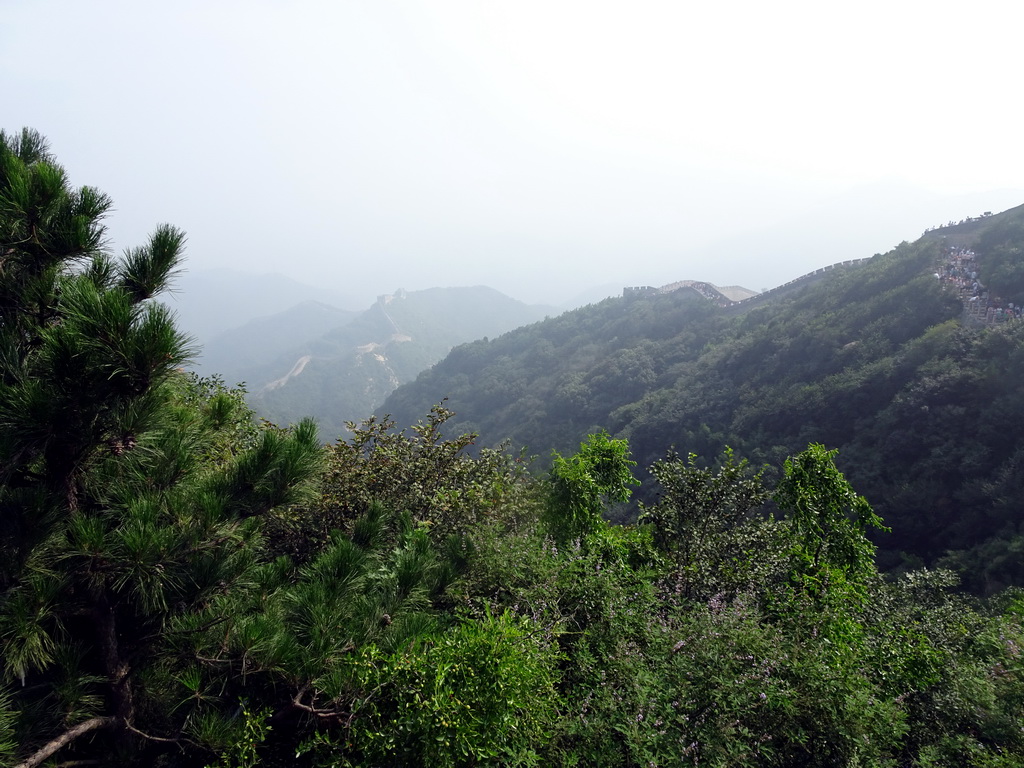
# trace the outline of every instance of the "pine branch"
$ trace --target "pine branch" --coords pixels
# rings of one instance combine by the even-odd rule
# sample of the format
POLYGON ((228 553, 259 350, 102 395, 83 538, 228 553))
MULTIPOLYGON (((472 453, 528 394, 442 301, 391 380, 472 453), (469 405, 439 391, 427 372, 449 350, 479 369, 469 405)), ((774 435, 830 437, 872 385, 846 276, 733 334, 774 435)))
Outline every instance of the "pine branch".
MULTIPOLYGON (((161 743, 170 743, 179 744, 184 740, 180 737, 172 738, 159 737, 148 734, 123 721, 119 718, 111 716, 102 716, 89 719, 80 723, 45 745, 15 768, 34 768, 61 749, 79 737, 94 730, 122 726, 127 730, 149 741, 161 743)), ((100 760, 73 760, 61 764, 61 766, 71 766, 100 764, 100 760)), ((185 739, 190 743, 195 743, 185 739)))
POLYGON ((120 722, 118 718, 110 716, 95 717, 78 724, 45 745, 24 761, 14 768, 34 768, 65 746, 86 733, 102 728, 111 728, 117 726, 120 722))
POLYGON ((149 643, 156 639, 174 635, 184 635, 202 633, 228 620, 228 617, 223 616, 213 619, 202 626, 186 629, 171 629, 161 628, 160 631, 140 638, 139 644, 144 645, 149 643))
POLYGON ((149 741, 161 743, 172 743, 177 744, 181 742, 183 738, 177 737, 171 738, 154 736, 146 733, 136 728, 127 722, 124 727, 129 731, 149 741))

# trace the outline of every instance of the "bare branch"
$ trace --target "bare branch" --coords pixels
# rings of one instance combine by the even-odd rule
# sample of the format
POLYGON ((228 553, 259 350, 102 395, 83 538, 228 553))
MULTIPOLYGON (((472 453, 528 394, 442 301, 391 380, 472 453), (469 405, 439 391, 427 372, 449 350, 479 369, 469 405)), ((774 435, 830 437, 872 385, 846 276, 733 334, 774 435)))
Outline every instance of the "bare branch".
POLYGON ((34 768, 65 746, 86 733, 102 728, 111 728, 117 726, 121 722, 117 717, 96 717, 79 723, 45 745, 15 768, 34 768))

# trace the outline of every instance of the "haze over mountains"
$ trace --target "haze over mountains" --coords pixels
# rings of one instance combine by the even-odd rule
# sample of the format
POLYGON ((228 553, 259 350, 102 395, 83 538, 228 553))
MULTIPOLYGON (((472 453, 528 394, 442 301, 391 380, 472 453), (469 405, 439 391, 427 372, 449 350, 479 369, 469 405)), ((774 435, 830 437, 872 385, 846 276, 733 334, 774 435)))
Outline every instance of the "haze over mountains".
MULTIPOLYGON (((245 382, 250 402, 264 418, 286 426, 310 415, 317 418, 323 439, 331 441, 345 432, 344 422, 362 420, 375 409, 392 390, 442 358, 457 344, 511 330, 556 312, 550 307, 525 305, 487 287, 441 288, 381 295, 365 312, 351 312, 310 298, 274 314, 257 317, 231 329, 214 334, 206 343, 201 357, 192 368, 202 375, 219 375, 230 383, 245 382)), ((236 302, 240 317, 255 311, 259 305, 251 295, 248 303, 236 302)), ((265 280, 249 282, 255 292, 271 289, 272 283, 265 280)), ((292 299, 301 286, 285 283, 292 299)), ((263 302, 264 308, 281 301, 279 295, 263 302)))
POLYGON ((786 189, 761 189, 754 206, 752 192, 736 190, 736 206, 731 215, 706 220, 695 230, 681 206, 676 223, 680 236, 672 245, 656 239, 637 238, 631 243, 594 242, 588 245, 523 240, 512 233, 499 248, 485 242, 457 246, 458 259, 425 243, 414 271, 392 258, 369 259, 361 252, 343 249, 327 254, 322 264, 312 267, 302 254, 280 259, 273 269, 288 275, 260 275, 259 265, 212 270, 204 265, 224 263, 224 257, 199 241, 191 242, 185 271, 176 284, 176 306, 188 330, 200 333, 201 340, 254 318, 280 311, 309 298, 352 311, 363 311, 380 295, 402 287, 409 291, 464 285, 486 285, 524 303, 554 306, 563 311, 619 294, 623 285, 661 285, 688 278, 761 290, 775 286, 827 264, 884 252, 903 240, 915 240, 925 229, 985 211, 1001 211, 1024 199, 1024 190, 995 189, 977 193, 943 195, 892 181, 857 187, 830 197, 799 195, 798 205, 786 189), (295 281, 306 287, 293 291, 295 281), (472 254, 470 268, 463 263, 472 254))
MULTIPOLYGON (((855 188, 806 206, 800 213, 792 213, 751 227, 742 223, 698 251, 706 255, 699 278, 720 284, 738 283, 760 291, 770 288, 831 263, 860 258, 887 251, 901 241, 917 239, 926 229, 987 211, 998 212, 1024 199, 1024 190, 996 190, 960 195, 941 195, 895 182, 880 183, 855 188)), ((665 283, 680 277, 663 271, 658 282, 665 283)))
POLYGON ((165 301, 176 313, 180 327, 204 345, 219 334, 241 326, 254 319, 277 314, 304 302, 314 301, 352 312, 356 309, 354 295, 317 281, 301 282, 280 273, 253 273, 229 268, 203 269, 189 265, 176 277, 173 292, 165 301))
MULTIPOLYGON (((660 254, 666 266, 653 270, 640 242, 636 254, 622 254, 612 267, 602 254, 594 253, 593 268, 579 270, 566 280, 553 261, 547 271, 531 272, 524 261, 481 253, 481 263, 493 263, 491 287, 529 304, 547 296, 550 304, 535 319, 619 295, 624 285, 662 285, 689 278, 762 291, 829 263, 867 256, 885 250, 901 240, 914 238, 927 228, 962 218, 965 211, 997 210, 1008 194, 1004 189, 969 195, 941 196, 905 185, 889 183, 857 188, 839 196, 818 201, 798 217, 772 217, 772 201, 766 198, 761 217, 721 224, 719 238, 695 243, 675 254, 660 254)), ((195 338, 199 350, 194 367, 204 374, 219 373, 229 382, 245 382, 254 388, 285 375, 304 353, 303 345, 365 311, 380 292, 370 293, 389 270, 387 262, 377 265, 377 274, 369 280, 351 257, 336 259, 352 268, 347 280, 331 269, 301 280, 281 274, 254 274, 236 269, 202 269, 203 253, 198 251, 178 279, 169 304, 177 313, 181 327, 195 338), (261 369, 272 362, 276 367, 271 373, 261 369)), ((389 293, 398 285, 411 286, 405 275, 391 275, 389 293)), ((488 334, 482 331, 459 338, 457 343, 488 334)), ((294 270, 297 262, 285 261, 280 268, 294 270)), ((437 273, 446 275, 441 262, 437 273)))
MULTIPOLYGON (((6 765, 175 763, 356 765, 735 765, 947 765, 1024 763, 1024 614, 1019 587, 1024 585, 1024 207, 960 220, 882 254, 833 263, 762 293, 696 279, 624 287, 620 295, 552 317, 487 287, 393 291, 356 316, 323 301, 305 300, 216 335, 206 354, 250 377, 249 403, 282 426, 311 413, 286 430, 257 422, 241 390, 188 374, 189 344, 158 297, 178 264, 185 233, 167 224, 118 262, 102 249, 104 197, 89 189, 71 191, 38 134, 26 129, 16 140, 0 134, 0 224, 3 374, 0 395, 1 626, 0 761, 6 765), (328 447, 320 440, 386 399, 378 412, 328 447), (951 592, 960 583, 979 600, 951 592)), ((236 320, 281 298, 260 304, 255 292, 234 301, 236 320)))
POLYGON ((1017 768, 1024 765, 1024 158, 1020 146, 1020 40, 1024 4, 822 3, 483 3, 466 0, 351 3, 81 3, 11 0, 0 25, 0 80, 12 131, 0 140, 0 766, 464 768, 739 768, 1017 768))
POLYGON ((755 462, 774 465, 812 441, 840 449, 839 464, 893 528, 892 535, 879 537, 887 568, 903 561, 965 565, 984 590, 1024 578, 1015 550, 1024 544, 1024 489, 1019 468, 1024 460, 1024 403, 1019 382, 1024 380, 1024 327, 1009 305, 1024 302, 1024 211, 1024 207, 937 230, 887 253, 818 274, 744 303, 719 308, 692 286, 666 293, 637 292, 582 308, 494 339, 466 344, 390 396, 378 412, 393 416, 400 427, 412 424, 443 397, 457 414, 451 430, 478 432, 483 446, 509 440, 546 460, 552 449, 568 452, 586 435, 602 428, 628 440, 640 467, 648 466, 674 448, 712 464, 726 445, 755 462), (950 257, 961 249, 971 251, 972 266, 957 288, 936 277, 948 274, 950 257), (983 303, 989 314, 973 311, 983 303))
MULTIPOLYGON (((546 458, 552 449, 568 451, 599 428, 628 439, 641 466, 648 466, 669 450, 692 451, 711 463, 727 444, 751 460, 775 465, 813 441, 840 448, 840 465, 894 526, 893 537, 880 539, 887 568, 905 562, 962 563, 974 574, 973 588, 989 590, 1024 578, 1010 553, 1024 542, 1018 509, 1024 508, 1024 487, 1015 479, 1024 456, 1024 410, 1016 383, 1024 378, 1021 323, 1009 322, 990 328, 967 321, 965 299, 936 279, 953 247, 977 251, 978 277, 972 307, 1024 302, 1024 206, 999 214, 977 210, 882 255, 839 260, 850 251, 822 244, 820 266, 849 262, 741 301, 755 292, 733 284, 724 297, 711 283, 675 279, 663 290, 604 299, 559 315, 552 307, 528 306, 487 287, 435 289, 384 294, 362 313, 307 299, 275 314, 256 317, 209 340, 199 370, 247 382, 250 403, 264 417, 283 425, 313 414, 327 442, 345 434, 344 422, 388 414, 407 427, 445 398, 456 413, 451 430, 479 433, 484 446, 508 440, 546 458)), ((284 280, 278 296, 262 295, 274 282, 252 281, 253 294, 232 304, 239 319, 299 296, 302 290, 284 280)))
MULTIPOLYGON (((558 291, 568 297, 560 307, 519 308, 511 315, 486 324, 498 305, 463 314, 453 326, 451 316, 445 320, 449 327, 427 343, 431 351, 397 362, 399 370, 375 370, 390 332, 369 322, 352 330, 345 342, 351 349, 343 357, 357 353, 367 362, 353 380, 355 364, 335 370, 332 382, 312 383, 322 377, 323 356, 312 353, 317 345, 333 359, 339 359, 339 343, 317 341, 365 312, 357 304, 362 287, 353 281, 337 288, 327 279, 304 284, 282 275, 254 275, 228 269, 186 271, 179 279, 173 304, 183 328, 195 337, 201 350, 193 367, 203 374, 219 373, 230 383, 246 382, 252 402, 268 417, 287 423, 311 412, 321 420, 326 440, 335 437, 345 420, 358 420, 369 414, 396 385, 411 380, 420 370, 440 360, 452 346, 487 335, 492 336, 524 323, 621 294, 623 285, 675 283, 682 277, 711 280, 719 274, 719 285, 741 283, 741 291, 769 288, 794 277, 794 268, 810 271, 826 264, 871 255, 868 246, 879 241, 881 231, 901 232, 888 237, 893 242, 920 234, 901 222, 911 222, 920 231, 945 222, 934 220, 938 196, 891 184, 863 188, 821 203, 801 218, 749 230, 750 222, 736 222, 737 232, 701 249, 704 259, 680 256, 680 269, 691 269, 695 261, 706 274, 665 271, 652 281, 642 275, 617 283, 592 284, 599 273, 581 273, 576 284, 551 285, 544 274, 536 275, 537 293, 558 291), (368 345, 373 348, 372 354, 352 352, 368 345), (352 387, 363 392, 358 397, 347 393, 352 387), (374 385, 362 380, 366 375, 374 379, 374 385)), ((942 207, 969 200, 975 208, 960 208, 951 218, 960 219, 964 210, 981 211, 1002 192, 946 198, 942 207)), ((629 269, 630 259, 625 258, 621 269, 629 269)))

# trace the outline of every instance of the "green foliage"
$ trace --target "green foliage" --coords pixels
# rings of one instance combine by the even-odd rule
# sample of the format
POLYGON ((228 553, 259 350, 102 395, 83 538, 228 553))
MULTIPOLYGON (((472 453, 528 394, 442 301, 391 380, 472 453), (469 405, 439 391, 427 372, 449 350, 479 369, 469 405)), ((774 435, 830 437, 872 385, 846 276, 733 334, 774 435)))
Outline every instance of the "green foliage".
POLYGON ((390 543, 381 535, 388 514, 376 505, 359 525, 353 539, 337 532, 315 558, 298 568, 285 556, 253 566, 247 583, 211 601, 205 612, 184 618, 175 624, 178 663, 197 679, 180 705, 192 720, 218 716, 219 703, 194 694, 195 690, 219 688, 236 696, 257 696, 273 705, 276 719, 288 725, 274 738, 294 747, 303 737, 350 717, 358 700, 373 701, 373 693, 362 689, 353 660, 363 654, 390 654, 435 627, 438 622, 432 603, 446 588, 452 567, 431 544, 424 530, 414 528, 407 517, 398 523, 398 536, 390 543))
POLYGON ((463 421, 477 431, 483 429, 487 446, 506 439, 534 450, 572 451, 597 424, 609 423, 607 412, 621 404, 624 397, 638 397, 651 391, 671 365, 697 355, 706 341, 693 332, 693 327, 720 327, 726 319, 695 292, 684 291, 635 303, 608 299, 508 333, 489 341, 478 341, 455 348, 449 356, 394 393, 381 408, 402 424, 412 423, 428 406, 421 400, 429 391, 431 400, 449 393, 463 421), (682 346, 666 356, 665 343, 674 337, 682 346))
MULTIPOLYGON (((476 647, 445 644, 450 628, 462 625, 450 613, 452 584, 468 567, 474 548, 468 535, 474 526, 492 521, 500 510, 509 523, 522 511, 511 508, 511 501, 525 497, 519 487, 526 481, 516 463, 491 450, 476 458, 461 453, 470 438, 444 440, 438 430, 448 416, 440 406, 410 435, 389 433, 372 422, 365 426, 366 443, 339 446, 329 455, 322 497, 307 507, 283 513, 269 531, 280 539, 270 545, 270 550, 293 549, 299 564, 284 556, 257 566, 249 582, 210 604, 208 612, 181 625, 180 659, 200 658, 201 688, 228 684, 237 697, 258 692, 276 702, 275 720, 288 724, 263 751, 269 755, 299 748, 325 764, 355 764, 362 752, 411 760, 425 748, 381 741, 372 734, 392 734, 383 724, 373 733, 361 731, 364 716, 391 717, 401 690, 386 682, 392 676, 410 674, 408 661, 425 648, 448 648, 453 658, 476 647), (325 524, 325 518, 344 524, 320 540, 312 526, 325 524), (406 504, 406 510, 395 511, 384 502, 406 504)), ((219 706, 197 697, 189 703, 190 718, 210 723, 219 706)), ((212 733, 206 738, 212 747, 223 738, 212 733)))
POLYGON ((720 598, 678 611, 670 625, 668 641, 660 645, 662 683, 656 687, 646 717, 660 726, 648 730, 646 740, 657 764, 668 763, 678 753, 681 765, 766 766, 886 765, 905 730, 898 705, 891 699, 875 695, 865 665, 870 661, 862 656, 837 657, 828 643, 809 634, 790 634, 800 626, 768 622, 748 594, 730 601, 720 598))
POLYGON ((671 563, 678 588, 689 598, 708 598, 724 589, 730 592, 745 591, 770 578, 774 524, 758 512, 771 496, 763 481, 764 469, 751 475, 746 460, 737 461, 732 450, 726 448, 717 472, 697 466, 697 455, 690 453, 685 462, 678 455, 672 454, 651 466, 651 472, 658 482, 661 490, 658 503, 650 508, 641 504, 639 523, 652 526, 654 542, 671 563))
POLYGON ((13 764, 18 748, 17 736, 18 732, 17 725, 17 712, 13 705, 13 696, 4 689, 0 694, 0 764, 5 766, 13 764))
POLYGON ((488 609, 510 611, 529 623, 533 643, 557 647, 561 653, 560 674, 557 685, 560 716, 551 723, 552 737, 535 746, 544 765, 626 765, 619 731, 626 726, 624 713, 643 689, 651 674, 645 669, 645 653, 657 611, 650 567, 654 556, 649 536, 634 529, 608 529, 595 539, 557 544, 535 525, 514 528, 495 527, 482 531, 477 540, 473 563, 458 591, 475 615, 486 616, 488 609))
POLYGON ((812 444, 803 452, 785 462, 784 477, 775 491, 773 499, 786 516, 793 542, 789 552, 791 563, 790 577, 793 583, 813 595, 835 583, 858 584, 873 574, 875 547, 867 537, 869 529, 887 530, 864 497, 856 493, 834 464, 835 450, 829 451, 819 444, 812 444))
POLYGON ((361 689, 375 692, 353 711, 354 726, 349 737, 362 763, 402 766, 542 765, 537 752, 550 737, 550 730, 557 717, 558 697, 554 687, 556 658, 554 650, 532 639, 529 623, 506 614, 464 621, 441 635, 423 637, 413 645, 387 658, 371 651, 353 662, 361 689))
MULTIPOLYGON (((545 456, 552 448, 566 455, 598 424, 628 441, 640 466, 651 466, 675 445, 681 455, 715 456, 726 443, 756 463, 775 467, 813 442, 841 449, 842 469, 894 531, 877 537, 883 570, 898 570, 908 561, 964 568, 965 586, 984 594, 1021 581, 1017 511, 1024 499, 1019 477, 1024 419, 1019 383, 1024 373, 1021 324, 1008 322, 993 330, 963 326, 961 298, 934 276, 950 244, 929 236, 857 265, 838 267, 807 282, 728 309, 717 309, 688 291, 636 299, 612 299, 515 331, 491 342, 467 345, 394 394, 385 407, 403 425, 443 393, 487 446, 507 438, 545 456)), ((1002 298, 1015 301, 1011 280, 987 274, 988 265, 1016 269, 1013 253, 1021 249, 1022 208, 981 221, 970 238, 984 278, 1002 298)), ((656 502, 656 483, 645 478, 636 495, 649 506, 656 502)))
POLYGON ((271 713, 269 708, 254 714, 243 701, 241 704, 242 732, 233 742, 230 748, 223 753, 215 766, 210 766, 206 768, 255 768, 259 765, 258 752, 258 746, 265 741, 272 727, 266 722, 271 713))
POLYGON ((576 538, 585 538, 598 532, 604 526, 603 513, 608 502, 626 502, 632 494, 630 486, 639 484, 631 472, 636 463, 629 458, 629 449, 627 441, 612 439, 604 430, 589 436, 576 453, 567 459, 555 452, 550 477, 551 489, 546 518, 549 527, 556 539, 563 542, 576 538))
POLYGON ((303 559, 336 529, 352 533, 354 522, 366 514, 374 503, 397 513, 408 512, 412 521, 430 531, 431 538, 443 542, 451 536, 463 541, 465 533, 481 522, 502 515, 513 515, 515 506, 529 506, 532 492, 527 481, 527 461, 521 456, 512 456, 502 447, 481 449, 471 454, 476 436, 468 433, 449 438, 444 435, 446 424, 455 415, 441 403, 432 407, 427 418, 406 431, 396 432, 392 420, 369 418, 360 425, 349 424, 353 437, 328 447, 319 503, 283 519, 274 531, 280 545, 288 544, 284 551, 303 559))
POLYGON ((186 376, 177 369, 189 354, 189 343, 174 327, 170 311, 150 298, 165 287, 180 262, 184 236, 172 227, 160 226, 147 244, 115 262, 103 249, 106 198, 92 189, 72 190, 38 135, 26 130, 20 137, 0 136, 0 299, 4 320, 0 328, 0 642, 6 698, 2 727, 15 732, 15 761, 29 768, 50 759, 134 765, 155 744, 183 746, 190 725, 161 679, 171 667, 168 626, 205 616, 215 623, 225 619, 208 611, 235 584, 250 578, 260 519, 272 508, 301 500, 321 454, 312 423, 300 424, 293 432, 254 429, 240 393, 186 376))
MULTIPOLYGON (((1003 215, 997 217, 981 231, 975 248, 986 256, 980 265, 980 277, 996 294, 1016 303, 1024 302, 1024 269, 1022 269, 1022 243, 1024 243, 1024 217, 1003 215)), ((1016 212, 1021 213, 1019 207, 1016 212)))
MULTIPOLYGON (((920 569, 887 581, 878 574, 871 534, 882 531, 881 520, 817 440, 784 462, 773 494, 770 466, 755 472, 728 448, 713 468, 671 453, 650 468, 659 501, 642 507, 640 526, 606 524, 609 503, 627 500, 635 483, 630 442, 598 431, 567 459, 556 453, 548 481, 535 480, 504 450, 473 451, 473 435, 445 438, 458 424, 442 405, 406 434, 386 420, 353 425, 353 440, 323 450, 311 421, 286 431, 253 422, 242 391, 176 371, 188 345, 152 298, 174 270, 183 238, 169 228, 118 263, 101 250, 103 196, 70 189, 36 133, 0 140, 0 303, 0 555, 0 765, 84 764, 178 766, 779 766, 1007 766, 1024 764, 1024 597, 1013 588, 986 602, 958 593, 955 573, 920 569)), ((965 563, 986 553, 1012 561, 1019 541, 1015 514, 1022 452, 1002 432, 1022 406, 1014 383, 990 377, 983 360, 1024 361, 1014 329, 975 333, 936 319, 947 301, 931 282, 921 284, 923 316, 905 312, 892 280, 912 280, 929 249, 923 244, 795 298, 787 312, 746 315, 730 327, 719 313, 675 298, 581 311, 527 356, 538 370, 554 366, 561 344, 575 344, 574 370, 547 375, 565 402, 606 410, 614 390, 647 396, 616 411, 642 443, 668 408, 679 408, 683 440, 712 446, 730 423, 750 427, 772 456, 809 429, 797 415, 818 414, 823 431, 842 430, 826 416, 837 392, 887 431, 870 449, 888 461, 907 448, 906 413, 932 413, 912 434, 928 453, 896 498, 902 504, 926 477, 942 493, 990 511, 1007 530, 1003 546, 952 553, 949 561, 965 563), (875 304, 838 329, 828 318, 839 296, 875 304), (988 403, 973 436, 952 437, 973 401, 988 403), (625 346, 581 344, 587 327, 614 329, 625 346), (803 346, 793 350, 762 324, 787 326, 803 346), (879 305, 903 316, 895 326, 872 319, 879 305), (679 320, 705 324, 706 337, 670 326, 679 320), (684 370, 701 384, 685 391, 672 382, 684 370), (996 468, 970 482, 964 478, 990 461, 996 468), (672 354, 661 355, 655 341, 675 338, 672 354), (700 360, 718 360, 716 372, 696 371, 700 360), (950 479, 950 456, 964 476, 950 479)), ((523 386, 489 371, 471 344, 458 354, 480 370, 488 397, 523 386)), ((968 526, 940 504, 924 525, 968 526)), ((869 461, 872 483, 901 470, 869 461)))

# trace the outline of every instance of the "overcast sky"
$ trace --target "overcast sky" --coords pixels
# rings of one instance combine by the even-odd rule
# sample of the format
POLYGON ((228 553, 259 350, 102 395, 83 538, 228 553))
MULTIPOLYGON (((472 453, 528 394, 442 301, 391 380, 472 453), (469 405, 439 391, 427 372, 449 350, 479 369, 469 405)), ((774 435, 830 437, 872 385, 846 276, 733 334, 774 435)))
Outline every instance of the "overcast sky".
POLYGON ((762 289, 836 260, 880 252, 934 224, 1024 203, 1024 100, 1021 96, 1023 5, 1006 0, 957 3, 936 0, 653 2, 446 0, 263 0, 227 1, 0 0, 0 127, 10 131, 29 125, 44 133, 75 183, 97 186, 115 198, 109 233, 118 249, 139 243, 157 223, 168 221, 188 231, 190 270, 229 266, 256 272, 279 272, 351 295, 360 309, 379 293, 436 286, 487 284, 522 300, 560 302, 593 285, 659 284, 690 278, 762 289))

